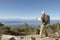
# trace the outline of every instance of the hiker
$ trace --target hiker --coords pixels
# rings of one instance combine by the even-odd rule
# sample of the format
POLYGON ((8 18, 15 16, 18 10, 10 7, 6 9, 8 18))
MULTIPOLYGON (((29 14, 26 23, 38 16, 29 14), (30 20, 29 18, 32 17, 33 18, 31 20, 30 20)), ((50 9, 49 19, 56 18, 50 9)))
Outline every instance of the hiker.
POLYGON ((46 25, 50 23, 50 16, 45 14, 44 10, 43 12, 42 10, 42 17, 41 15, 42 24, 40 30, 40 37, 42 37, 42 34, 44 30, 46 34, 47 37, 48 35, 47 34, 46 25))

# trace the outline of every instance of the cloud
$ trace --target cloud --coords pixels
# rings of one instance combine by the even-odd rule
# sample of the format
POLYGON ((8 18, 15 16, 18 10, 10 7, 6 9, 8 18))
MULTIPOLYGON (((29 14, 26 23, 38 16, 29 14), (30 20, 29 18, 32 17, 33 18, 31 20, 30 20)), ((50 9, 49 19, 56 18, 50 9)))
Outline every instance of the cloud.
POLYGON ((41 20, 41 18, 36 18, 36 20, 41 20))

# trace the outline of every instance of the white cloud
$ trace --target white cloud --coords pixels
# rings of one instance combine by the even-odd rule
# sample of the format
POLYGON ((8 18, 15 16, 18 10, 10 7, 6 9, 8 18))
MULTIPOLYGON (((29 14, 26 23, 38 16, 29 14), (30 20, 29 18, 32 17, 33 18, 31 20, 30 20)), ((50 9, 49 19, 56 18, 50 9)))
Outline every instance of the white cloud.
POLYGON ((36 18, 37 20, 41 20, 41 18, 36 18))

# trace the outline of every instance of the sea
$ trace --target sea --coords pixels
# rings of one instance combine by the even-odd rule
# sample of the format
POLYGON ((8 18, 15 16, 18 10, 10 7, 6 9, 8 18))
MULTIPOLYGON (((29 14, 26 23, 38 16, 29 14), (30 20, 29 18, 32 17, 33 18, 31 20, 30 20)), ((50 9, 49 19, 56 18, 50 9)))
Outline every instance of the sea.
MULTIPOLYGON (((14 27, 19 26, 25 25, 23 24, 26 23, 30 26, 39 26, 43 23, 41 21, 31 20, 0 20, 0 23, 4 24, 6 26, 16 26, 14 27)), ((60 20, 50 20, 50 24, 55 24, 60 23, 60 20)))

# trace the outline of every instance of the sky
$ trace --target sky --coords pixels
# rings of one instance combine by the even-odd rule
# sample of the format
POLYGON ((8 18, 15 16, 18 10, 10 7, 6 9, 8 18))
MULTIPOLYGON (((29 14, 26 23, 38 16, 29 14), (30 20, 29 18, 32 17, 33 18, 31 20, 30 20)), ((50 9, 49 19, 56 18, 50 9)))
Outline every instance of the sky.
POLYGON ((40 19, 42 13, 40 12, 45 11, 47 15, 50 15, 50 19, 55 20, 60 20, 60 0, 0 0, 0 19, 34 19, 39 18, 40 19))

